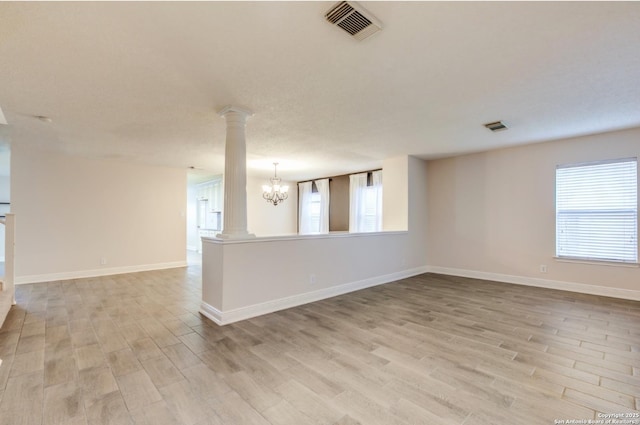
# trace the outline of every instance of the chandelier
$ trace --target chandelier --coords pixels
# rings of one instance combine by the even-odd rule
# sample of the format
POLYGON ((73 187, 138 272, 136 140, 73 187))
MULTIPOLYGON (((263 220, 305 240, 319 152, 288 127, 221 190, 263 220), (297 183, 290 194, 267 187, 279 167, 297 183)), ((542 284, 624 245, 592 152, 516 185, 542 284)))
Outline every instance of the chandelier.
POLYGON ((263 185, 263 198, 269 202, 276 206, 280 203, 288 198, 288 191, 289 187, 280 185, 281 179, 277 177, 277 167, 278 163, 276 162, 272 164, 274 164, 274 177, 270 179, 271 185, 263 185))

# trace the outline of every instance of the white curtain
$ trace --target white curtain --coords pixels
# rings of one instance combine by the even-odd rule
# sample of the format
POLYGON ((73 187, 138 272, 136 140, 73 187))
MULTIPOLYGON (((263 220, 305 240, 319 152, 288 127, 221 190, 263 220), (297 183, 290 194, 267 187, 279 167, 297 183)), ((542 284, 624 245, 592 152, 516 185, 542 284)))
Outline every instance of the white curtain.
POLYGON ((350 175, 350 197, 349 232, 356 233, 365 231, 364 228, 364 222, 363 218, 366 210, 366 200, 365 193, 367 186, 367 173, 356 174, 350 175))
POLYGON ((375 223, 375 228, 373 231, 379 232, 383 230, 383 208, 382 199, 383 191, 382 170, 372 172, 372 189, 375 194, 375 206, 376 210, 375 223))
POLYGON ((314 233, 311 216, 312 188, 312 181, 298 183, 299 195, 299 234, 305 234, 314 233))
POLYGON ((382 170, 372 172, 372 185, 367 187, 367 173, 363 173, 350 175, 350 202, 349 231, 354 233, 363 232, 377 232, 382 231, 382 170))
POLYGON ((317 189, 320 196, 320 214, 319 233, 329 233, 329 210, 330 200, 329 179, 322 179, 314 181, 317 189))

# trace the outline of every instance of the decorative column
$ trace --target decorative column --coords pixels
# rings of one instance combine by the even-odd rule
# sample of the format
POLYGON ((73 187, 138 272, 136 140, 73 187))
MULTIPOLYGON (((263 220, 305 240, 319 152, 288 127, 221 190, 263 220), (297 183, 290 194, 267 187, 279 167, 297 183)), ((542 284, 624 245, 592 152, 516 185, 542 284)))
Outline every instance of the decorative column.
POLYGON ((245 128, 247 117, 254 115, 251 111, 233 106, 227 106, 217 113, 226 119, 225 167, 224 182, 224 208, 223 212, 224 220, 222 233, 217 235, 218 238, 227 239, 241 239, 255 237, 255 235, 248 233, 247 226, 246 166, 246 151, 245 128))

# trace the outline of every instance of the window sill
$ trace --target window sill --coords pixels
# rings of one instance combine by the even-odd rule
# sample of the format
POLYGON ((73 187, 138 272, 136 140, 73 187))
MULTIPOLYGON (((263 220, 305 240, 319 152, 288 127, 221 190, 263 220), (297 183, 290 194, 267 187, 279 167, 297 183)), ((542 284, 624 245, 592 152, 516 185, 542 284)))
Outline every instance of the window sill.
POLYGON ((619 262, 613 261, 600 260, 584 259, 579 258, 559 257, 553 257, 557 262, 570 263, 585 264, 589 265, 610 266, 615 267, 636 268, 640 267, 640 263, 619 262))

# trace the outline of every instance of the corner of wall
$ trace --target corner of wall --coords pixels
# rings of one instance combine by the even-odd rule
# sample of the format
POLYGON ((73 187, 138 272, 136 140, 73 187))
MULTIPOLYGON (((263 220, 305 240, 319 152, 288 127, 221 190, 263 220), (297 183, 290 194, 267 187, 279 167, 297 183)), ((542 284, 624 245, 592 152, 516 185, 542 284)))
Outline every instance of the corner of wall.
POLYGON ((383 231, 406 231, 409 227, 408 219, 409 209, 409 156, 401 156, 383 160, 383 231))

